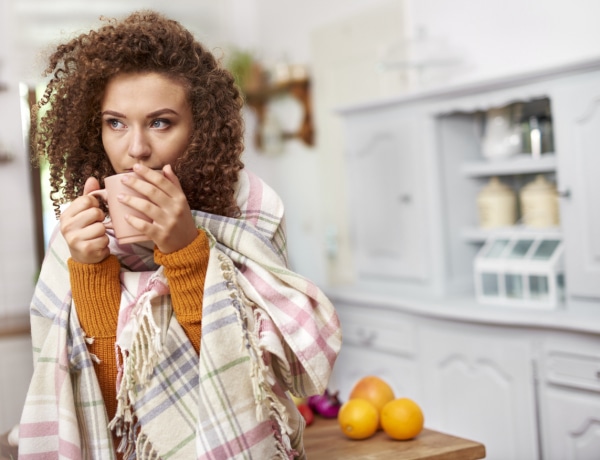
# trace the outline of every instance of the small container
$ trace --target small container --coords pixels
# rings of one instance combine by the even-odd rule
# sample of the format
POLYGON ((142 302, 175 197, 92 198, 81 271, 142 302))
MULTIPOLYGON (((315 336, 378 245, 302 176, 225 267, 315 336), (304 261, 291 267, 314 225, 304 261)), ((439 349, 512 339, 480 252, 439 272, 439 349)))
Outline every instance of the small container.
POLYGON ((477 201, 479 213, 480 225, 483 228, 493 228, 511 226, 515 224, 517 215, 516 208, 517 201, 515 192, 512 189, 501 182, 498 177, 492 177, 489 182, 478 195, 477 201))
POLYGON ((522 188, 520 194, 520 201, 523 224, 529 227, 541 228, 550 227, 554 227, 559 225, 559 214, 558 193, 555 185, 550 182, 540 173, 529 183, 522 188))
POLYGON ((490 161, 501 160, 522 152, 521 127, 517 124, 513 123, 512 111, 511 107, 505 107, 503 108, 496 108, 488 110, 486 114, 486 121, 485 134, 482 141, 482 156, 490 161))

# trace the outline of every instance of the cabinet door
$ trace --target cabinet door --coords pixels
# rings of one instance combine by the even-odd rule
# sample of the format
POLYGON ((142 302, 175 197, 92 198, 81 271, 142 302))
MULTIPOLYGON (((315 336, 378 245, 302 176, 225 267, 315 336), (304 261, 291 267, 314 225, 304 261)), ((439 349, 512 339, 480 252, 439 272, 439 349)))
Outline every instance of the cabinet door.
POLYGON ((551 460, 600 460, 600 395, 577 391, 550 387, 545 389, 543 393, 545 409, 543 413, 544 439, 544 459, 551 460))
POLYGON ((468 326, 452 328, 447 324, 440 324, 439 328, 427 328, 421 332, 421 359, 425 405, 424 410, 429 427, 483 443, 486 447, 487 459, 493 460, 520 459, 538 459, 535 395, 533 375, 532 354, 529 344, 525 341, 510 339, 507 334, 468 326))
POLYGON ((357 381, 366 376, 373 375, 380 377, 390 385, 397 397, 409 397, 420 404, 421 400, 417 376, 417 368, 414 362, 401 356, 385 353, 372 349, 344 343, 336 362, 330 384, 331 391, 339 391, 339 397, 342 402, 347 401, 353 386, 357 381))
POLYGON ((368 375, 376 375, 389 383, 398 397, 404 396, 412 398, 416 401, 420 401, 420 388, 418 380, 418 370, 415 358, 415 324, 410 320, 387 310, 366 306, 344 305, 337 304, 344 337, 342 348, 336 362, 330 386, 334 391, 338 391, 342 402, 347 400, 353 386, 359 379, 368 375))
POLYGON ((396 278, 412 280, 424 280, 427 276, 424 215, 424 178, 420 166, 424 153, 422 148, 422 120, 416 111, 408 115, 407 110, 388 109, 380 109, 352 115, 347 121, 347 147, 349 174, 349 207, 353 230, 353 240, 358 278, 396 278))
POLYGON ((565 242, 566 286, 569 294, 578 297, 600 298, 600 209, 598 202, 600 195, 600 156, 598 152, 600 144, 600 73, 590 73, 575 77, 557 91, 552 100, 555 131, 555 140, 559 166, 557 175, 559 189, 568 193, 561 201, 561 224, 564 232, 565 242))
POLYGON ((19 422, 26 395, 33 370, 33 364, 30 338, 28 337, 11 337, 0 340, 0 433, 4 433, 19 422))
POLYGON ((540 369, 541 390, 540 395, 540 410, 544 458, 552 460, 600 460, 600 338, 596 336, 588 336, 560 335, 556 334, 550 337, 544 344, 540 369))

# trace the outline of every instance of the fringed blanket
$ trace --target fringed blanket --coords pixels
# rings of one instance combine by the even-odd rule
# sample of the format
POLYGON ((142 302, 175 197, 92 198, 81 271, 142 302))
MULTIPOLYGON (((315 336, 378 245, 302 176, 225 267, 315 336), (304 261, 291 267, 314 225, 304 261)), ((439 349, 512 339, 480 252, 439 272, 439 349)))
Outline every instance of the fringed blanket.
POLYGON ((202 307, 202 333, 199 358, 172 312, 167 279, 153 260, 152 248, 141 244, 120 246, 111 237, 111 251, 120 258, 122 292, 116 350, 121 370, 118 380, 118 405, 116 418, 108 420, 93 366, 94 356, 89 354, 86 342, 93 340, 82 331, 71 298, 68 268, 69 249, 60 232, 55 233, 47 254, 31 305, 31 322, 35 369, 20 424, 19 454, 21 459, 115 459, 110 429, 122 435, 121 448, 133 459, 237 459, 304 458, 302 439, 304 423, 285 391, 301 396, 323 393, 342 341, 339 323, 333 306, 313 283, 287 269, 282 205, 276 194, 254 175, 242 170, 236 194, 243 215, 238 220, 194 211, 197 226, 208 233, 211 246, 202 307))

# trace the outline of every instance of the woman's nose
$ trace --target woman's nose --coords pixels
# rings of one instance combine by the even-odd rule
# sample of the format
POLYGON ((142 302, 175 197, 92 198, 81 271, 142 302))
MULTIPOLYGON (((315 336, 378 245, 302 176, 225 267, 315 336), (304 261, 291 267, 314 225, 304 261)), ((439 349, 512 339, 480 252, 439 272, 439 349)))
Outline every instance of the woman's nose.
POLYGON ((129 144, 129 150, 128 155, 134 158, 141 158, 148 157, 151 153, 151 148, 147 138, 146 134, 143 129, 133 129, 131 132, 131 136, 129 144))

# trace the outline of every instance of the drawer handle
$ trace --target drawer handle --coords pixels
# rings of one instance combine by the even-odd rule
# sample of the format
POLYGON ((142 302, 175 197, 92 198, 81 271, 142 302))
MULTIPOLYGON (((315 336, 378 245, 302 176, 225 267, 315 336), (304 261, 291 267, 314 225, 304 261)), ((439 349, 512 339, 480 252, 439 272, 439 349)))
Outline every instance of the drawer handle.
POLYGON ((361 328, 360 327, 357 331, 360 345, 366 346, 368 347, 372 346, 377 337, 377 332, 373 330, 371 330, 368 334, 365 329, 361 328))
POLYGON ((599 369, 596 373, 596 376, 599 380, 600 378, 600 371, 599 369))

